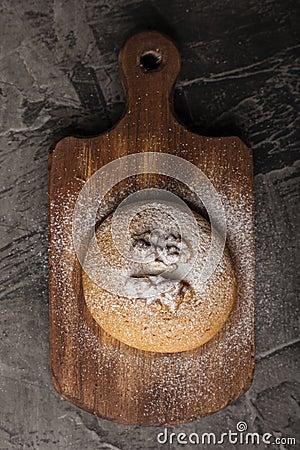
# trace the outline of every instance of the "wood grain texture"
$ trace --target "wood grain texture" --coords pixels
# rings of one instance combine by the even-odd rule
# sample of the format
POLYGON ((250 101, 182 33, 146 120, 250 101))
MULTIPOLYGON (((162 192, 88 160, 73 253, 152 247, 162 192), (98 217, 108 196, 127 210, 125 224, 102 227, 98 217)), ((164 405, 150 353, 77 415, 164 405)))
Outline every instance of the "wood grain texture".
MULTIPOLYGON (((129 39, 120 54, 121 77, 128 97, 126 113, 116 127, 98 137, 87 139, 69 137, 60 141, 49 158, 49 226, 50 352, 52 380, 60 395, 82 408, 102 417, 128 424, 158 425, 179 423, 196 419, 220 409, 244 393, 251 384, 254 364, 254 335, 253 331, 254 297, 253 204, 252 153, 237 137, 207 138, 190 132, 174 118, 170 94, 181 64, 177 49, 170 40, 155 32, 146 32, 129 39), (194 351, 177 354, 158 354, 139 351, 117 341, 108 335, 95 323, 86 307, 82 291, 81 270, 72 245, 66 246, 66 242, 71 242, 72 230, 72 216, 76 199, 85 181, 100 168, 114 159, 133 153, 150 151, 170 153, 187 159, 201 169, 211 181, 224 202, 227 219, 228 245, 234 262, 238 285, 238 295, 232 312, 224 327, 211 341, 194 351), (162 56, 162 63, 158 70, 145 73, 140 66, 140 54, 158 48, 162 56)), ((178 190, 178 186, 171 181, 149 176, 135 178, 134 189, 152 186, 178 190)), ((193 197, 187 191, 185 200, 193 205, 193 197)), ((121 194, 127 196, 130 188, 125 186, 121 194)))

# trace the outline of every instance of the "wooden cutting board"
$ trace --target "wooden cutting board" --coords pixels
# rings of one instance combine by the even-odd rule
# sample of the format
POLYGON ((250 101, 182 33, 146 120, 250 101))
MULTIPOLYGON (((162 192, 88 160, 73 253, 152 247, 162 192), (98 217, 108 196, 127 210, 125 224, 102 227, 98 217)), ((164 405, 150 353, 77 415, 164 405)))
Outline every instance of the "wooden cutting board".
MULTIPOLYGON (((81 408, 104 418, 128 424, 154 425, 175 424, 197 419, 219 410, 242 395, 251 385, 254 365, 254 250, 253 227, 253 180, 252 153, 237 137, 207 138, 190 132, 174 118, 172 106, 172 88, 180 68, 180 56, 174 44, 166 37, 156 32, 144 32, 131 37, 119 54, 120 70, 127 97, 127 108, 124 116, 114 128, 95 138, 83 138, 68 137, 61 140, 49 156, 49 270, 50 322, 50 357, 52 381, 59 395, 81 408), (193 351, 166 354, 141 351, 121 343, 103 331, 93 319, 85 303, 82 285, 82 270, 74 249, 72 239, 72 220, 76 201, 84 184, 93 174, 111 161, 138 152, 161 152, 176 155, 194 164, 209 178, 222 200, 227 220, 227 243, 233 260, 238 286, 237 296, 232 312, 220 332, 207 343, 193 351)), ((101 220, 133 191, 147 187, 167 189, 182 197, 191 208, 204 214, 202 205, 189 189, 183 189, 181 183, 166 176, 149 174, 135 176, 119 183, 99 206, 97 220, 101 220)))

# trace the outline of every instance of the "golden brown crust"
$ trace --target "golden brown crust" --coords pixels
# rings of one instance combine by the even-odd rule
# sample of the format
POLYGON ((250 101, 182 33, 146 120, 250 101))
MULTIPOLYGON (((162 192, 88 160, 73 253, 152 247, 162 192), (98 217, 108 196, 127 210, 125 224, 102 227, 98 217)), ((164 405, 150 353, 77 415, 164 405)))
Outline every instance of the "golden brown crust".
MULTIPOLYGON (((197 283, 197 273, 201 272, 210 244, 210 224, 202 217, 194 212, 199 234, 199 241, 198 256, 191 272, 181 280, 174 283, 169 291, 149 297, 131 298, 114 294, 105 290, 90 279, 88 275, 83 270, 83 289, 86 303, 94 319, 104 330, 127 345, 143 350, 158 352, 179 352, 193 349, 203 344, 212 338, 224 324, 232 308, 236 292, 236 282, 232 262, 226 246, 222 258, 216 270, 209 280, 204 283, 197 283)), ((111 229, 112 214, 106 220, 101 223, 96 232, 96 236, 101 254, 109 265, 130 274, 139 267, 137 263, 133 264, 127 261, 114 245, 111 229)), ((138 218, 134 223, 134 237, 133 244, 138 238, 138 246, 149 245, 148 238, 142 225, 143 221, 138 218)), ((147 283, 150 275, 145 273, 145 265, 138 275, 137 283, 147 283)), ((163 263, 159 261, 152 264, 150 277, 154 273, 159 275, 159 266, 163 263)), ((162 206, 160 215, 164 216, 164 210, 162 206)))

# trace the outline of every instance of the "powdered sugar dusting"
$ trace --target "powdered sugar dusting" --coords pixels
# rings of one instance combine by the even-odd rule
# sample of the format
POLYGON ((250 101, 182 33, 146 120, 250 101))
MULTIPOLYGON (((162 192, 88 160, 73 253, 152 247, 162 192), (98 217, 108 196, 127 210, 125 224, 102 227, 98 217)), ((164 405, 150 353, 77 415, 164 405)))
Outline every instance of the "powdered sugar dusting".
MULTIPOLYGON (((130 291, 134 292, 136 298, 127 295, 120 296, 107 291, 88 277, 90 270, 83 274, 83 286, 86 302, 95 320, 109 333, 128 345, 149 351, 170 352, 189 350, 197 347, 213 337, 225 322, 233 304, 235 293, 235 278, 228 251, 225 251, 219 265, 210 280, 201 283, 200 277, 211 241, 210 224, 200 216, 195 214, 197 228, 194 232, 185 215, 181 220, 183 239, 171 228, 168 212, 175 206, 165 202, 156 201, 151 203, 148 210, 143 203, 143 212, 134 216, 131 236, 135 242, 141 242, 144 247, 138 249, 139 257, 136 261, 136 245, 132 248, 130 234, 121 234, 128 245, 127 257, 120 253, 113 240, 112 226, 112 214, 101 224, 96 233, 99 247, 104 263, 122 271, 126 280, 130 281, 130 291), (181 274, 186 266, 190 269, 182 279, 181 274), (169 251, 175 249, 178 255, 170 255, 169 251), (136 236, 142 236, 142 241, 136 241, 136 236), (141 249, 145 258, 139 256, 141 249), (153 252, 152 259, 148 259, 153 252)), ((87 253, 85 268, 92 264, 96 276, 101 263, 87 253)), ((131 209, 139 211, 140 203, 122 208, 123 222, 131 209)), ((175 207, 175 212, 179 215, 179 208, 175 207)))
MULTIPOLYGON (((217 401, 225 405, 228 400, 227 392, 233 390, 232 386, 239 382, 241 370, 248 371, 253 329, 253 264, 249 254, 249 242, 252 242, 252 210, 246 193, 241 194, 234 185, 226 187, 231 197, 224 194, 222 200, 226 210, 228 227, 227 242, 234 264, 238 290, 233 313, 217 336, 197 350, 180 353, 154 354, 135 350, 108 337, 88 322, 78 306, 78 281, 76 275, 80 269, 72 244, 72 216, 78 190, 78 181, 75 187, 70 183, 66 194, 66 188, 57 188, 50 206, 50 234, 51 248, 50 257, 51 269, 52 301, 54 305, 51 319, 54 323, 53 337, 59 342, 63 342, 64 348, 57 348, 58 354, 66 368, 61 383, 68 379, 68 371, 74 373, 77 369, 76 361, 81 361, 80 371, 89 371, 88 358, 95 362, 96 377, 100 380, 109 373, 112 379, 122 376, 123 384, 130 386, 130 402, 134 403, 144 417, 155 416, 158 423, 164 423, 166 412, 166 405, 168 405, 168 421, 179 420, 178 405, 179 398, 183 418, 185 409, 189 409, 191 404, 205 404, 207 409, 217 401), (226 379, 226 385, 216 382, 221 379, 226 379), (238 364, 235 355, 239 355, 238 364), (137 379, 134 386, 132 379, 137 379)), ((112 211, 116 201, 135 188, 129 184, 124 190, 110 196, 107 200, 105 209, 99 209, 102 218, 112 211)), ((193 196, 178 184, 168 183, 169 189, 178 193, 193 205, 193 196)), ((64 389, 72 396, 76 388, 71 385, 65 385, 64 389)), ((122 419, 124 412, 120 406, 118 416, 122 419)), ((166 180, 161 180, 162 186, 166 180)))

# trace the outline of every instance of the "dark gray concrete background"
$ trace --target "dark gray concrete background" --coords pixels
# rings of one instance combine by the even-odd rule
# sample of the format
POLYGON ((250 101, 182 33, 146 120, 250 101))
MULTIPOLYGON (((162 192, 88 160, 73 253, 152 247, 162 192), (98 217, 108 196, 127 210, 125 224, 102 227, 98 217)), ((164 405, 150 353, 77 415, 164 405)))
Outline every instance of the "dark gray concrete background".
MULTIPOLYGON (((169 428, 178 432, 225 432, 230 428, 235 431, 237 421, 246 420, 250 431, 269 432, 276 436, 295 436, 299 446, 273 445, 273 449, 300 448, 299 391, 299 309, 296 284, 300 217, 297 205, 299 162, 297 127, 297 58, 299 18, 295 0, 176 0, 172 1, 118 0, 1 0, 0 22, 1 70, 0 76, 1 166, 0 191, 1 208, 0 363, 0 449, 52 449, 93 450, 182 448, 178 445, 160 447, 155 440, 159 429, 124 426, 100 419, 78 409, 59 397, 50 382, 48 347, 47 250, 47 159, 49 148, 62 136, 70 133, 84 135, 96 134, 112 126, 124 112, 124 96, 118 76, 117 54, 128 36, 143 29, 154 28, 167 33, 177 42, 182 55, 182 68, 175 90, 175 108, 179 119, 195 131, 210 135, 238 134, 253 148, 255 164, 256 290, 256 331, 257 359, 254 383, 247 394, 219 413, 190 424, 169 428)), ((219 448, 232 449, 233 445, 225 444, 219 448)), ((236 445, 236 449, 253 448, 236 445)), ((189 444, 184 448, 197 448, 189 444)))

